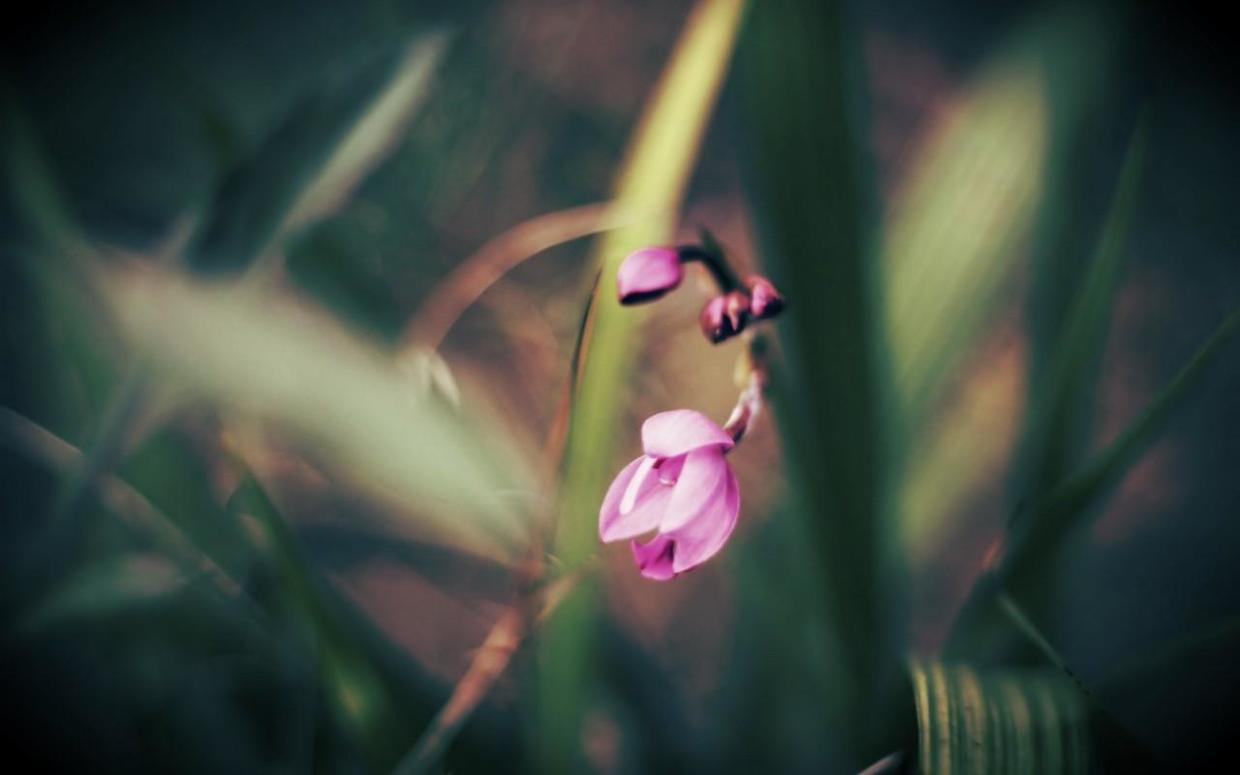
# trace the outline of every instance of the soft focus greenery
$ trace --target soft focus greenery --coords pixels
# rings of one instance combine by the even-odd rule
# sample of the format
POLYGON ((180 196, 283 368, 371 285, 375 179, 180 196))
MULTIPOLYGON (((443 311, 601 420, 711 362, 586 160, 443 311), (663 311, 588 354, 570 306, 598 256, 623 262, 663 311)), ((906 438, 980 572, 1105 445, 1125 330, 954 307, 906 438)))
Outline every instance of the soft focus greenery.
MULTIPOLYGON (((1164 19, 1108 7, 1001 13, 954 33, 894 33, 889 10, 787 0, 635 4, 371 3, 340 7, 95 10, 63 22, 43 18, 7 53, 0 88, 3 151, 0 442, 5 515, 0 610, 13 760, 36 769, 238 772, 712 771, 1012 773, 1191 770, 1228 744, 1235 713, 1214 695, 1240 686, 1232 660, 1240 612, 1228 574, 1233 556, 1237 285, 1228 168, 1193 155, 1230 144, 1186 122, 1177 91, 1148 88, 1135 53, 1164 19), (608 482, 635 451, 643 414, 685 406, 716 413, 731 405, 736 344, 711 348, 697 333, 698 275, 653 308, 619 307, 614 272, 633 248, 693 240, 700 226, 722 235, 737 268, 768 273, 790 304, 772 325, 770 409, 731 457, 743 480, 742 527, 709 566, 665 584, 640 581, 625 548, 599 546, 596 514, 608 482), (490 240, 550 212, 565 235, 602 234, 589 244, 490 240), (478 300, 424 344, 414 316, 444 296, 478 300), (462 291, 451 270, 471 260, 504 262, 473 274, 498 281, 462 291)), ((1169 84, 1186 77, 1171 48, 1149 56, 1169 84)), ((1189 107, 1220 123, 1211 101, 1189 107)))

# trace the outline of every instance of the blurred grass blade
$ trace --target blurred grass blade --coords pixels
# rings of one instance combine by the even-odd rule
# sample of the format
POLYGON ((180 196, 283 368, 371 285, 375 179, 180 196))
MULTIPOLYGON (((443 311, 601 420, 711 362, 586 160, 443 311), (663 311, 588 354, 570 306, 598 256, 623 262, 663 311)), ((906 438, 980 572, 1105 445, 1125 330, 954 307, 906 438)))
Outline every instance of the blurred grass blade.
POLYGON ((23 615, 15 630, 24 635, 32 635, 49 628, 67 625, 86 619, 103 619, 163 600, 180 590, 188 580, 173 562, 156 555, 134 553, 101 561, 81 569, 71 575, 44 599, 23 615))
POLYGON ((884 305, 896 380, 905 410, 914 418, 931 403, 944 377, 966 349, 999 299, 998 292, 1015 268, 1018 249, 1030 233, 1043 188, 1042 173, 1046 161, 1049 127, 1045 81, 1038 63, 1036 45, 1021 41, 987 66, 959 101, 949 109, 945 121, 920 153, 887 221, 881 248, 887 278, 884 305))
MULTIPOLYGON (((621 308, 616 300, 615 274, 624 256, 638 247, 670 241, 703 133, 727 69, 744 4, 741 0, 699 0, 644 112, 617 180, 614 204, 619 211, 633 215, 636 221, 606 234, 592 254, 602 271, 597 303, 593 307, 588 343, 571 412, 557 512, 559 516, 554 552, 565 563, 573 565, 597 550, 596 518, 599 501, 612 474, 627 385, 636 347, 633 335, 643 316, 639 310, 621 308)), ((541 640, 539 681, 533 747, 538 771, 562 773, 573 768, 591 671, 596 591, 592 583, 582 583, 550 621, 541 640)))
POLYGON ((952 550, 949 543, 957 533, 954 519, 983 483, 1001 479, 1017 436, 1020 407, 1024 396, 1023 371, 1020 364, 1025 349, 1015 335, 984 351, 962 387, 953 393, 951 403, 942 408, 931 425, 925 428, 913 454, 909 455, 900 492, 898 511, 904 548, 914 574, 952 550))
POLYGON ((765 2, 755 5, 746 26, 745 43, 738 63, 749 126, 751 196, 765 263, 777 286, 786 290, 790 303, 778 327, 785 358, 776 364, 772 385, 793 502, 788 514, 796 521, 779 529, 800 529, 797 541, 807 543, 815 589, 801 594, 826 608, 832 664, 823 667, 829 678, 821 695, 842 756, 832 769, 858 769, 891 750, 867 752, 864 728, 874 716, 867 708, 877 692, 879 666, 887 659, 887 621, 881 608, 888 600, 883 584, 896 578, 884 516, 886 381, 882 376, 885 346, 870 235, 869 187, 849 74, 854 54, 836 3, 765 2))
POLYGON ((913 425, 933 404, 947 377, 982 331, 1020 266, 1019 257, 1076 191, 1058 177, 1050 178, 1048 170, 1059 164, 1062 148, 1075 145, 1089 115, 1103 93, 1111 30, 1086 9, 1067 8, 1042 15, 1005 45, 959 98, 948 105, 941 123, 918 154, 888 216, 881 248, 887 275, 884 291, 886 321, 890 334, 894 374, 906 417, 913 425))
POLYGON ((1078 527, 1096 504, 1107 495, 1153 441, 1168 419, 1195 387, 1240 325, 1240 308, 1232 312, 1223 323, 1171 382, 1115 440, 1080 472, 1056 487, 1022 519, 1015 523, 1009 551, 1000 570, 1016 592, 1037 568, 1044 567, 1048 559, 1062 544, 1071 529, 1078 527))
MULTIPOLYGON (((267 589, 260 588, 261 604, 278 619, 301 630, 309 640, 329 705, 343 726, 362 743, 375 764, 387 765, 394 757, 404 731, 402 724, 416 723, 418 719, 408 717, 411 708, 400 709, 395 690, 374 660, 359 632, 352 632, 336 614, 326 586, 305 564, 287 525, 256 480, 247 475, 229 499, 226 509, 233 519, 247 527, 263 569, 274 579, 275 584, 267 589)), ((429 699, 426 706, 411 711, 425 715, 430 705, 429 699)))
MULTIPOLYGON (((110 274, 104 288, 122 335, 156 372, 196 397, 244 416, 259 419, 309 445, 330 467, 379 500, 423 520, 440 540, 498 559, 511 559, 527 540, 522 504, 510 494, 529 492, 531 477, 497 423, 484 431, 438 401, 420 399, 390 356, 336 326, 333 322, 290 298, 234 284, 201 284, 173 272, 119 268, 110 274)), ((475 415, 485 415, 485 407, 474 406, 475 415)))
POLYGON ((280 238, 339 207, 373 168, 394 149, 424 99, 435 68, 447 45, 444 32, 423 34, 395 52, 385 52, 347 75, 328 83, 300 104, 254 153, 225 179, 209 208, 201 233, 189 253, 189 265, 195 269, 220 272, 241 270, 277 246, 280 238))
MULTIPOLYGON (((991 424, 1018 414, 1015 403, 1027 389, 1008 378, 1025 370, 1004 356, 1004 375, 986 358, 948 416, 939 415, 929 427, 925 420, 938 410, 938 396, 966 356, 976 358, 972 345, 987 335, 987 326, 1021 273, 1029 246, 1064 264, 1059 255, 1070 236, 1080 242, 1081 236, 1064 228, 1065 213, 1079 217, 1079 180, 1084 174, 1072 152, 1088 145, 1081 141, 1106 114, 1107 82, 1113 60, 1110 29, 1095 9, 1063 8, 1042 14, 999 50, 960 97, 947 107, 944 119, 922 149, 888 219, 882 247, 888 275, 885 310, 891 335, 894 365, 910 451, 902 458, 907 467, 899 490, 900 516, 906 545, 916 558, 932 556, 967 494, 1000 475, 998 461, 1005 460, 1016 429, 994 429, 991 424), (969 410, 973 399, 990 404, 994 415, 969 410)), ((1085 259, 1075 246, 1070 265, 1075 272, 1085 259)))
POLYGON ((78 228, 77 220, 64 198, 28 116, 18 103, 16 95, 5 82, 0 81, 0 151, 3 155, 3 170, 8 201, 14 206, 21 225, 30 230, 36 244, 47 246, 52 254, 66 260, 76 258, 78 252, 85 249, 86 241, 78 228))
POLYGON ((1090 753, 1086 702, 1071 681, 1051 669, 1006 669, 980 670, 961 664, 945 664, 917 660, 910 665, 919 730, 918 771, 924 775, 960 775, 965 772, 993 775, 1037 775, 1041 773, 1088 773, 1090 753))
POLYGON ((407 47, 390 78, 337 145, 316 177, 299 195, 287 215, 281 231, 289 233, 338 210, 349 200, 366 176, 397 148, 409 126, 430 93, 431 80, 448 47, 449 35, 442 31, 421 36, 407 47))
POLYGON ((1042 586, 1038 576, 1054 567, 1054 558, 1072 531, 1081 528, 1098 510, 1094 507, 1106 497, 1155 438, 1173 412, 1180 406, 1240 326, 1240 308, 1233 311, 1184 368, 1122 433, 1078 473, 1055 487, 1046 496, 1029 507, 1027 514, 1013 519, 1004 547, 993 568, 978 580, 953 626, 945 652, 949 654, 983 654, 993 647, 999 611, 996 606, 999 595, 1008 590, 1019 599, 1038 599, 1042 586))
POLYGON ((1124 267, 1125 241, 1132 221, 1140 172, 1143 163, 1146 129, 1143 121, 1135 130, 1129 145, 1111 206, 1099 240, 1053 348, 1041 385, 1034 386, 1029 406, 1024 443, 1025 497, 1036 497, 1064 478, 1070 469, 1079 440, 1073 437, 1083 426, 1082 415, 1093 396, 1092 383, 1110 319, 1113 299, 1124 267))

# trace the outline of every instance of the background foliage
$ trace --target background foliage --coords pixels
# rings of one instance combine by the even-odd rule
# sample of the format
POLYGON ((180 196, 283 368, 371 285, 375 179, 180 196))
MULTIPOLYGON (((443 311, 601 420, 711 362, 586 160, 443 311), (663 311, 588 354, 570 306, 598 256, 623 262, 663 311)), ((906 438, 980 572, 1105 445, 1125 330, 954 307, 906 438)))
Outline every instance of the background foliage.
POLYGON ((1197 769, 1228 751, 1236 671, 1235 460, 1238 367, 1234 92, 1215 52, 1228 42, 1221 24, 1159 9, 766 2, 402 3, 147 5, 28 14, 6 31, 0 87, 4 182, 0 203, 1 658, 8 757, 45 769, 220 771, 834 771, 1011 772, 1197 769), (731 374, 741 343, 707 348, 695 326, 707 287, 695 281, 652 309, 620 309, 612 285, 617 261, 640 244, 693 240, 700 225, 718 234, 739 266, 768 272, 791 302, 776 326, 771 414, 733 455, 743 494, 742 526, 721 558, 667 585, 641 581, 625 551, 596 545, 597 502, 650 412, 691 405, 721 420, 736 396, 731 374))

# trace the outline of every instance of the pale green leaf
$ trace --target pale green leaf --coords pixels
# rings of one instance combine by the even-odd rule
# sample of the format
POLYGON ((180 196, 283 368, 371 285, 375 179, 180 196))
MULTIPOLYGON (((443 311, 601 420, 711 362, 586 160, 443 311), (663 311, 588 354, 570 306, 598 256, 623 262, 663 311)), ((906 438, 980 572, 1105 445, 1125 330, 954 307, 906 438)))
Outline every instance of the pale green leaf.
MULTIPOLYGON (((204 283, 176 273, 138 269, 117 269, 109 274, 104 287, 121 334, 160 377, 240 418, 261 421, 305 444, 309 452, 364 491, 401 513, 418 518, 442 540, 500 559, 511 559, 527 539, 524 516, 532 479, 499 425, 472 424, 441 402, 420 397, 391 354, 342 329, 323 314, 294 299, 244 283, 204 283)), ((487 416, 485 406, 471 407, 478 418, 487 416)))

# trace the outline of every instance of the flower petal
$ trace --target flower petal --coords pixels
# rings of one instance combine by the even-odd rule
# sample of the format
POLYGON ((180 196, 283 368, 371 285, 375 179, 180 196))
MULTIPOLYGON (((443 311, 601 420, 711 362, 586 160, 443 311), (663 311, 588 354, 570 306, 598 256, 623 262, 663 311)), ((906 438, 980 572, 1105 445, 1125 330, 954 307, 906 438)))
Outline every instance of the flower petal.
POLYGON ((605 496, 599 514, 599 533, 601 541, 610 542, 632 537, 655 530, 661 519, 672 492, 672 488, 662 483, 658 475, 666 463, 650 475, 645 476, 638 487, 632 508, 625 513, 621 513, 620 506, 630 486, 636 484, 635 477, 644 462, 651 459, 647 456, 641 456, 628 464, 614 479, 605 496))
POLYGON ((724 494, 728 465, 721 448, 717 446, 709 446, 696 449, 686 455, 682 470, 673 490, 671 498, 658 527, 661 533, 669 534, 701 519, 711 519, 719 510, 720 502, 724 494))
POLYGON ((731 437, 705 415, 694 410, 682 409, 658 413, 648 418, 642 425, 642 444, 646 454, 658 457, 675 457, 708 445, 718 445, 724 449, 730 449, 734 443, 731 437))
POLYGON ((714 510, 670 535, 675 541, 672 569, 674 573, 684 572, 708 560, 720 551, 732 533, 737 523, 740 505, 739 486, 734 473, 728 468, 726 472, 724 486, 713 501, 714 510))
POLYGON ((629 513, 635 506, 639 493, 658 461, 657 457, 644 456, 638 466, 624 491, 619 504, 619 511, 622 516, 629 513))
POLYGON ((665 581, 674 577, 676 573, 673 568, 676 548, 674 541, 666 536, 658 535, 646 544, 642 544, 634 539, 631 543, 634 558, 643 576, 654 580, 665 581))

